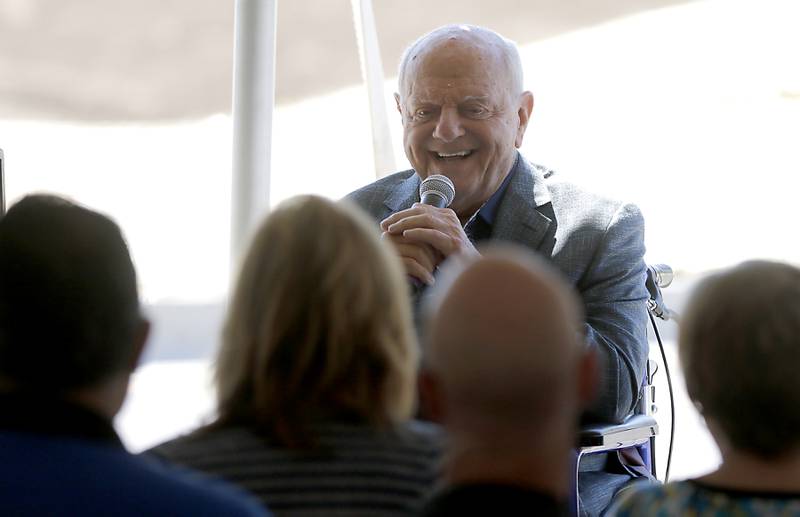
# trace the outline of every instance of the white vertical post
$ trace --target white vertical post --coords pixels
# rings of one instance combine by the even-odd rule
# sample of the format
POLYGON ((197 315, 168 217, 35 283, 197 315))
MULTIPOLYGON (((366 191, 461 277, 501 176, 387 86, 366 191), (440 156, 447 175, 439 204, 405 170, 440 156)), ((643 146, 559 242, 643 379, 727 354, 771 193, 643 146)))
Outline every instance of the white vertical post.
POLYGON ((233 88, 233 164, 231 208, 231 265, 235 268, 247 244, 247 240, 254 227, 269 209, 272 135, 272 120, 275 96, 275 63, 277 0, 236 0, 235 7, 233 88))
POLYGON ((372 0, 351 0, 361 65, 362 76, 367 86, 376 175, 378 177, 385 176, 396 169, 386 107, 386 100, 383 86, 384 78, 382 65, 372 4, 372 0))

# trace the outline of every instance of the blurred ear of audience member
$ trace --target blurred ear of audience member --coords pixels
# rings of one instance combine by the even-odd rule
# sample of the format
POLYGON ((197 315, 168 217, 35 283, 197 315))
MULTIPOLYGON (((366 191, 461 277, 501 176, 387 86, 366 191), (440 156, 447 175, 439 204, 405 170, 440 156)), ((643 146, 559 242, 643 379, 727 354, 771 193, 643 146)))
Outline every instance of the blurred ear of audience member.
POLYGON ((0 466, 0 514, 20 516, 35 515, 208 515, 265 515, 265 511, 238 490, 206 482, 127 453, 110 423, 124 401, 130 375, 135 368, 147 337, 148 323, 140 316, 135 272, 119 227, 107 217, 54 196, 34 195, 20 200, 0 221, 0 466))
POLYGON ((378 231, 355 206, 305 195, 288 201, 275 208, 257 231, 244 260, 231 300, 216 366, 217 420, 205 428, 157 447, 150 452, 172 461, 228 478, 253 491, 278 514, 359 515, 413 515, 435 479, 441 439, 434 425, 410 421, 415 406, 418 348, 412 326, 407 287, 399 260, 380 239, 378 231))
POLYGON ((723 462, 717 470, 703 477, 657 486, 647 486, 624 496, 614 513, 625 516, 679 515, 800 515, 800 344, 800 269, 786 264, 753 260, 707 278, 694 291, 681 325, 679 351, 688 393, 705 420, 721 452, 723 462))
POLYGON ((445 487, 428 504, 423 515, 566 515, 572 455, 580 412, 593 394, 596 376, 594 356, 585 349, 581 332, 583 318, 577 298, 552 269, 525 250, 512 248, 489 249, 482 258, 444 274, 429 308, 425 368, 422 378, 423 395, 449 435, 444 474, 445 487))

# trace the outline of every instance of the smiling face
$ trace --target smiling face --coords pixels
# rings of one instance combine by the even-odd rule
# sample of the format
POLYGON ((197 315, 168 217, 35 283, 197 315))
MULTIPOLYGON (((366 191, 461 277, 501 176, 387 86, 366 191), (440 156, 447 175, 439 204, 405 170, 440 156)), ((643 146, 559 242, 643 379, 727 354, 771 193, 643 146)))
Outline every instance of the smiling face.
POLYGON ((509 171, 516 156, 515 149, 521 145, 533 101, 530 92, 520 92, 514 81, 502 43, 476 31, 461 29, 420 44, 422 48, 410 55, 401 86, 402 94, 396 94, 397 105, 403 119, 405 148, 408 159, 421 178, 434 174, 444 174, 454 181, 457 197, 451 206, 462 219, 469 217, 495 192, 509 171))

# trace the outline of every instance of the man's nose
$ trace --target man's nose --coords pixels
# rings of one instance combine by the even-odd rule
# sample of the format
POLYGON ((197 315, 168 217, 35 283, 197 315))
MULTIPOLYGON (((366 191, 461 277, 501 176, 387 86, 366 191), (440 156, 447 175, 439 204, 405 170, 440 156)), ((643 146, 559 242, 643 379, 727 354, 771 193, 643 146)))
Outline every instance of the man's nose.
POLYGON ((447 142, 451 142, 464 135, 465 131, 461 123, 461 119, 456 107, 446 107, 441 110, 438 121, 433 133, 434 138, 447 142))

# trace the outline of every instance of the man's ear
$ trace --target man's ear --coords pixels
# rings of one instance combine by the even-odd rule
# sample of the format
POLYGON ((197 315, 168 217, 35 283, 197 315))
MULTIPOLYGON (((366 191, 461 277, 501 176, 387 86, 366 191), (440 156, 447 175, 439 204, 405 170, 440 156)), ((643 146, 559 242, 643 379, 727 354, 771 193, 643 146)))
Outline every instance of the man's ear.
POLYGON ((150 333, 151 325, 147 319, 141 318, 134 334, 134 350, 129 367, 129 371, 131 372, 135 371, 140 361, 144 351, 146 343, 150 333))
POLYGON ((515 147, 520 148, 522 144, 524 135, 533 109, 534 103, 533 94, 529 91, 524 91, 520 97, 520 102, 518 110, 519 126, 518 125, 515 141, 515 147))
POLYGON ((396 108, 398 112, 402 115, 403 113, 401 101, 401 97, 400 97, 399 93, 394 93, 394 98, 396 102, 396 108))
POLYGON ((444 420, 446 412, 446 405, 442 386, 435 374, 427 370, 423 369, 418 376, 418 386, 420 397, 420 405, 419 416, 423 419, 432 421, 441 424, 444 420))
POLYGON ((583 408, 589 407, 597 395, 597 388, 599 380, 599 373, 598 356, 596 350, 592 348, 583 352, 579 365, 578 378, 579 401, 583 408))

